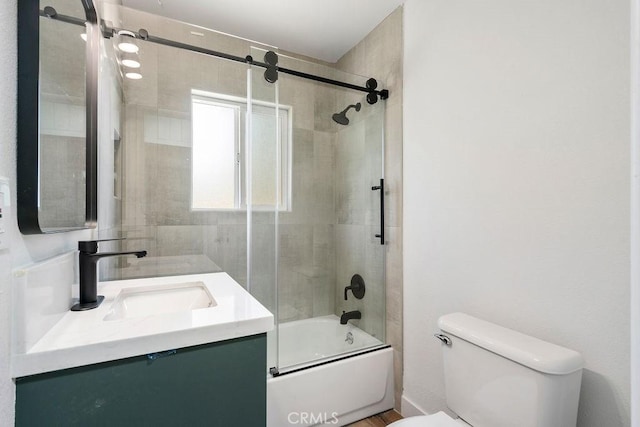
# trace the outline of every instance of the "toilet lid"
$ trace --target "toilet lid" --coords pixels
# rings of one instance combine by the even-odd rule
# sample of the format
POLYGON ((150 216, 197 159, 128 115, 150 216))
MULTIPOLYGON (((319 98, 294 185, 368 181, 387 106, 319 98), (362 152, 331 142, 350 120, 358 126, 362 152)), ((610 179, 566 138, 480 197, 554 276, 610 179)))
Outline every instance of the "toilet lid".
POLYGON ((455 427, 470 426, 461 420, 454 420, 445 413, 441 411, 431 415, 410 417, 397 421, 389 425, 388 427, 455 427))

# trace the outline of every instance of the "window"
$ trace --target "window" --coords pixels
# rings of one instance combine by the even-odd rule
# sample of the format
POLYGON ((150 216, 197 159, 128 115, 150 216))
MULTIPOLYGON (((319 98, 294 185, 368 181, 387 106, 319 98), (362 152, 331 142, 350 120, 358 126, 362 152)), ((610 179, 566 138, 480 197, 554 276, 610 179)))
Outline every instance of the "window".
MULTIPOLYGON (((245 179, 248 165, 246 165, 245 140, 247 121, 247 104, 246 99, 193 90, 192 96, 192 185, 191 206, 192 210, 237 210, 246 209, 247 203, 245 179)), ((279 106, 277 124, 275 104, 254 101, 252 105, 252 154, 251 158, 252 194, 252 202, 254 209, 271 210, 277 205, 279 210, 290 210, 291 142, 291 108, 287 106, 279 106), (280 137, 275 145, 278 133, 280 137)))

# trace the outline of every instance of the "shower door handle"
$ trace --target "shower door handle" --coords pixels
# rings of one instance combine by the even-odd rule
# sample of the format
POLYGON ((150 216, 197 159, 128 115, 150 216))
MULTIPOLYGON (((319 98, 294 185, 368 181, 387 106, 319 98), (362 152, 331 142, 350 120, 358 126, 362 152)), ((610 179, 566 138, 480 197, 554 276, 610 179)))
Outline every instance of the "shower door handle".
POLYGON ((384 219, 384 179, 380 179, 380 185, 371 187, 372 191, 380 190, 380 233, 375 235, 376 238, 380 238, 380 244, 383 245, 385 244, 384 232, 385 228, 384 219))

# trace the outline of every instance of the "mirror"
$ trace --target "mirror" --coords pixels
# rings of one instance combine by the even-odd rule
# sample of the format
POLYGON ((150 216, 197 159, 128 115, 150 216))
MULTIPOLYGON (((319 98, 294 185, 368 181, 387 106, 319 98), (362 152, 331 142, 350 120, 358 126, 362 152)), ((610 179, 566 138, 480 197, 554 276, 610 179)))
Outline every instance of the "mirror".
POLYGON ((97 75, 100 36, 92 0, 21 0, 18 4, 18 113, 17 188, 18 223, 22 234, 54 233, 95 227, 97 206, 97 75))

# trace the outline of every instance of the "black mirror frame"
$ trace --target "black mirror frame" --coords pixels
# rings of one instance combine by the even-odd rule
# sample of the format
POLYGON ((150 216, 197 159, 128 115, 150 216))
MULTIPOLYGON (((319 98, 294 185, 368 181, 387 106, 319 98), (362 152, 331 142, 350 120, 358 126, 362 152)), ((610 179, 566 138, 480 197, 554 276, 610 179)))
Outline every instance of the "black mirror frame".
POLYGON ((22 234, 40 234, 64 232, 82 229, 95 228, 97 224, 97 142, 98 138, 97 117, 98 74, 99 60, 100 30, 97 20, 97 15, 93 0, 81 0, 86 16, 86 22, 77 18, 60 15, 49 16, 40 10, 39 0, 18 0, 18 23, 17 33, 18 49, 17 141, 17 216, 19 228, 22 234), (39 145, 39 21, 42 16, 47 16, 51 19, 58 19, 71 24, 87 26, 86 100, 86 203, 85 226, 56 229, 52 231, 41 230, 38 215, 38 201, 40 152, 39 145))

